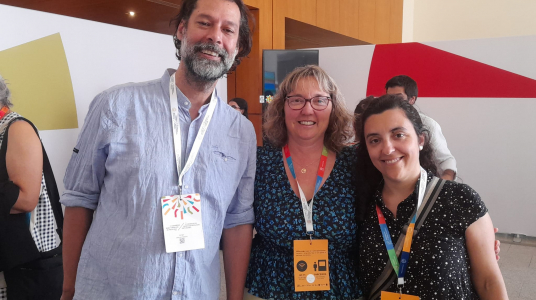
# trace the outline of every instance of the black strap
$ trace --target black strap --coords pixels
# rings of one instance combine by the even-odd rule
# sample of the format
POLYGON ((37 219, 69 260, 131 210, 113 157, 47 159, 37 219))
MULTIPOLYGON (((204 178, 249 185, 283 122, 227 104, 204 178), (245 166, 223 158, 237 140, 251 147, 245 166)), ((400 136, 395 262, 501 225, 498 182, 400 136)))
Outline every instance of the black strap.
MULTIPOLYGON (((445 180, 439 178, 434 176, 429 184, 428 184, 422 204, 418 211, 418 216, 415 225, 413 236, 415 238, 434 204, 436 202, 437 198, 443 187, 445 180)), ((368 299, 376 299, 380 297, 381 291, 385 290, 397 279, 397 275, 392 266, 392 265, 389 259, 382 273, 374 283, 370 292, 368 299)), ((396 255, 399 256, 401 251, 402 251, 405 237, 409 223, 403 228, 395 246, 396 255)))
MULTIPOLYGON (((2 146, 2 147, 7 149, 7 145, 8 131, 11 125, 16 121, 24 121, 30 124, 39 138, 41 143, 43 156, 43 171, 48 194, 50 202, 54 215, 57 224, 58 232, 61 241, 63 241, 62 228, 63 230, 63 211, 61 206, 59 193, 51 165, 49 161, 48 156, 42 143, 39 134, 38 130, 34 124, 26 118, 22 117, 12 119, 5 130, 4 140, 2 146)), ((4 149, 0 153, 5 154, 4 149)), ((5 160, 5 155, 3 156, 5 160)))
MULTIPOLYGON (((30 230, 26 230, 26 214, 13 214, 9 216, 6 225, 10 228, 4 228, 0 235, 0 270, 6 270, 18 265, 32 261, 36 259, 50 257, 61 253, 61 245, 55 249, 46 252, 40 253, 35 245, 35 242, 31 236, 30 230)), ((50 163, 44 147, 41 142, 43 157, 43 170, 49 198, 56 222, 58 228, 57 232, 62 242, 63 215, 61 205, 59 201, 59 194, 50 163)), ((9 128, 16 121, 25 121, 31 125, 38 136, 39 134, 37 129, 31 121, 21 117, 12 119, 6 127, 2 145, 0 149, 0 178, 3 180, 8 180, 6 164, 6 158, 9 128)))

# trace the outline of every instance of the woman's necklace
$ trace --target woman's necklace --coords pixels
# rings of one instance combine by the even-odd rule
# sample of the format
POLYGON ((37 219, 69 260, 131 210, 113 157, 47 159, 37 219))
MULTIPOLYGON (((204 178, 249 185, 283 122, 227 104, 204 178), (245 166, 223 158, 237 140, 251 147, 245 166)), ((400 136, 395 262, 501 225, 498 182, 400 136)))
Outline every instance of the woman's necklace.
MULTIPOLYGON (((308 167, 314 163, 319 161, 319 159, 316 160, 304 166, 302 166, 301 171, 302 174, 305 174, 307 171, 307 167, 308 167)), ((295 161, 296 165, 300 165, 301 164, 297 164, 295 161)))

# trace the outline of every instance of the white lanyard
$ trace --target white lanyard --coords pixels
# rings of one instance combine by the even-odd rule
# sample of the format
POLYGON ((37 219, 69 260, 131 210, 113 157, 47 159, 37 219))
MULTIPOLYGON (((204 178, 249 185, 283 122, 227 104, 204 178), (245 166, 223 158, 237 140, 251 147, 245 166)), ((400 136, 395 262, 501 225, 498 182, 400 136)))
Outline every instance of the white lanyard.
POLYGON ((295 173, 291 155, 288 145, 283 146, 284 158, 288 165, 290 171, 297 184, 302 204, 302 208, 304 216, 306 227, 306 231, 312 239, 312 235, 314 231, 313 220, 312 216, 313 214, 313 207, 314 197, 318 191, 322 182, 327 162, 328 150, 324 145, 320 160, 316 180, 315 187, 313 196, 309 205, 303 191, 300 186, 295 173))
POLYGON ((418 200, 416 211, 416 215, 418 212, 418 210, 422 203, 425 195, 427 184, 427 173, 421 166, 421 172, 419 185, 418 200))
POLYGON ((172 121, 174 146, 177 172, 179 175, 179 179, 178 183, 179 187, 179 194, 182 194, 182 188, 183 178, 186 172, 191 168, 200 149, 201 144, 203 140, 209 125, 218 101, 215 96, 215 92, 212 93, 210 103, 208 107, 207 113, 204 118, 191 150, 190 154, 184 167, 181 172, 181 136, 178 103, 176 86, 175 81, 175 74, 173 74, 170 79, 169 87, 170 101, 170 109, 172 121))
POLYGON ((315 194, 316 196, 316 191, 312 198, 309 204, 308 205, 307 200, 296 178, 296 181, 299 191, 302 207, 304 217, 306 226, 306 232, 311 235, 314 230, 312 217, 313 215, 313 204, 315 194))

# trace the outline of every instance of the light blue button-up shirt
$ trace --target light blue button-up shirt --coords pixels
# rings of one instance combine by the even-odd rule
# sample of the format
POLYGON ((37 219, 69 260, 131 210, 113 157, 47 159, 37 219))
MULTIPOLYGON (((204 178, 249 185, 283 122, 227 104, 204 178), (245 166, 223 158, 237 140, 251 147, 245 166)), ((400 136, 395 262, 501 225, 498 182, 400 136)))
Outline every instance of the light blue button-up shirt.
MULTIPOLYGON (((220 273, 218 247, 222 229, 255 222, 252 206, 256 156, 256 137, 252 124, 218 97, 214 115, 193 166, 184 176, 183 194, 200 193, 202 198, 202 214, 205 249, 166 254, 165 250, 160 197, 178 193, 178 176, 174 156, 168 85, 170 76, 175 70, 168 69, 161 79, 142 83, 131 83, 112 88, 98 95, 91 105, 66 172, 64 182, 66 190, 62 196, 61 203, 68 207, 84 207, 96 211, 94 218, 84 244, 78 267, 75 299, 115 299, 218 299, 220 287, 220 273)), ((190 101, 178 90, 183 158, 187 158, 208 107, 203 105, 196 119, 192 121, 189 113, 190 101)))

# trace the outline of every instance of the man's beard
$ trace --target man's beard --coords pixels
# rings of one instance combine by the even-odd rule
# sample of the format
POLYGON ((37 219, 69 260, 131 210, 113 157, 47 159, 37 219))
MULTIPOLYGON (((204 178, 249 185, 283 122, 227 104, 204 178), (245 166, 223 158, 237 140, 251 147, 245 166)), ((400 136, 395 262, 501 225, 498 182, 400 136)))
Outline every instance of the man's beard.
POLYGON ((192 45, 188 43, 186 36, 182 42, 180 54, 181 54, 181 63, 185 63, 188 71, 189 75, 193 76, 196 81, 209 82, 213 82, 220 78, 227 73, 232 66, 237 52, 230 54, 223 49, 211 43, 202 43, 202 42, 192 45), (215 61, 200 57, 197 55, 203 50, 210 51, 216 53, 220 57, 220 61, 215 61))

